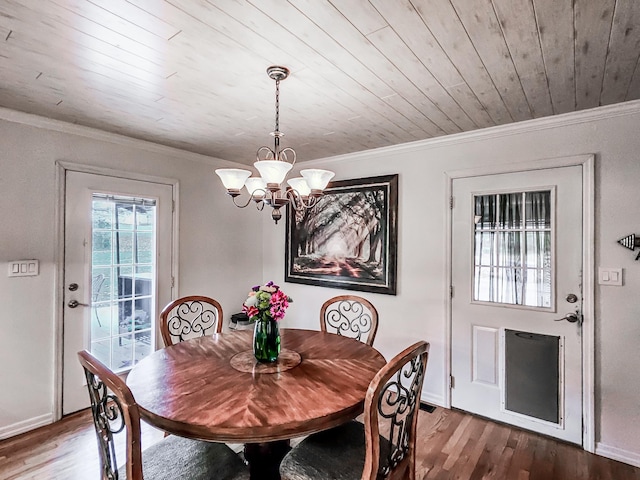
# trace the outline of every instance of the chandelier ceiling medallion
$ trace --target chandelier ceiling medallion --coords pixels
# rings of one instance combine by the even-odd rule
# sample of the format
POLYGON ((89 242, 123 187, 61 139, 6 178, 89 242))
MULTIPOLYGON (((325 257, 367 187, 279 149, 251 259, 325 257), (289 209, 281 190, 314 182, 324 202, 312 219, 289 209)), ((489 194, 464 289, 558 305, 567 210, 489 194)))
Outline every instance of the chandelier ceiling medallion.
POLYGON ((286 67, 278 66, 272 66, 267 69, 267 75, 276 82, 275 107, 275 129, 271 134, 274 138, 274 149, 264 145, 257 150, 254 166, 258 171, 260 176, 251 177, 252 171, 241 169, 216 169, 215 173, 220 177, 225 188, 237 207, 244 208, 253 200, 260 211, 267 205, 272 208, 271 215, 276 224, 282 217, 281 208, 289 203, 297 210, 313 208, 316 204, 334 173, 328 170, 314 169, 304 169, 299 172, 302 176, 286 180, 289 186, 283 189, 281 185, 296 161, 296 153, 291 147, 280 148, 280 138, 285 135, 279 129, 279 90, 280 82, 288 77, 290 72, 286 67), (236 200, 244 186, 251 196, 243 203, 238 203, 236 200))

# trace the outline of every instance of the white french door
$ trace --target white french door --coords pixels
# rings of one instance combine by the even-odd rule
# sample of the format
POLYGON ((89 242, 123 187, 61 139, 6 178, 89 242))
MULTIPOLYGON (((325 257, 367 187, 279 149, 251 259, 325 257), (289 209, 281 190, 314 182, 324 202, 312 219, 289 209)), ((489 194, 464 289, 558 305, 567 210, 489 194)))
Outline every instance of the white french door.
POLYGON ((157 317, 160 309, 171 300, 172 270, 173 187, 169 185, 66 170, 65 194, 63 362, 62 409, 65 415, 90 406, 83 371, 75 354, 82 349, 88 350, 115 372, 125 372, 157 347, 157 317))
POLYGON ((582 166, 567 166, 526 172, 459 178, 453 180, 452 247, 452 328, 451 345, 452 377, 451 401, 454 407, 577 444, 582 444, 582 360, 581 317, 582 231, 582 166))

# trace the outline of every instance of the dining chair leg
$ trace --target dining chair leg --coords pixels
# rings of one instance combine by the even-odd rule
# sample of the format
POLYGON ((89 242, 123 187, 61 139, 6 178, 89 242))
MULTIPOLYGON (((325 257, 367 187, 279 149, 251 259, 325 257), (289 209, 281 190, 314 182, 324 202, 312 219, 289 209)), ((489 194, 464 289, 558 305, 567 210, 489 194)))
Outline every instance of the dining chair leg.
POLYGON ((279 468, 282 460, 291 448, 288 440, 277 441, 262 443, 251 443, 245 444, 244 451, 244 456, 249 463, 250 473, 250 480, 280 480, 279 468))

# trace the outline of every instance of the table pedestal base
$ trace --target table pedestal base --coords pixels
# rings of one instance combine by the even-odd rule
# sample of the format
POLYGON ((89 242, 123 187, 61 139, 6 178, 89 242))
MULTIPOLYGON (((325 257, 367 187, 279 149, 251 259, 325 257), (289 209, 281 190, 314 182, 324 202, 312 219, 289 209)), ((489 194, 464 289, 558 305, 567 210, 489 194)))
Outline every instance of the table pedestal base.
POLYGON ((276 441, 263 443, 253 443, 245 444, 244 451, 244 456, 249 463, 251 480, 280 480, 279 467, 282 460, 286 454, 290 449, 289 440, 276 441))

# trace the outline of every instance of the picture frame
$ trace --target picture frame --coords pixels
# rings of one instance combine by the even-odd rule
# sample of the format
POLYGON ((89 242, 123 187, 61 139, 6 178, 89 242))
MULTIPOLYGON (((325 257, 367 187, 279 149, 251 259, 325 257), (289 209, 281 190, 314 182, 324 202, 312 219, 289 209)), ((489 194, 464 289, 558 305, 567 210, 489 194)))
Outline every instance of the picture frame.
POLYGON ((397 222, 398 200, 398 174, 330 182, 315 206, 309 209, 296 210, 289 205, 286 213, 285 282, 396 295, 397 265, 397 222))

